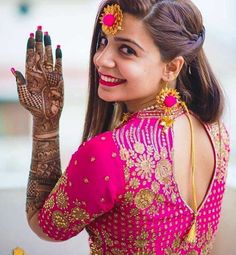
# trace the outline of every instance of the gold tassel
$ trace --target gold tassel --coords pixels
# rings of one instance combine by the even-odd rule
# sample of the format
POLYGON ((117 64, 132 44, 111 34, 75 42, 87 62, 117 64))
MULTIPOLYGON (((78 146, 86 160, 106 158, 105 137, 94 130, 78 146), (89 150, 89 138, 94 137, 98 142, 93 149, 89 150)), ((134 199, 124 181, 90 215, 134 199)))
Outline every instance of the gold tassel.
POLYGON ((195 243, 196 241, 196 221, 195 219, 190 229, 188 235, 187 233, 186 241, 190 243, 195 243))

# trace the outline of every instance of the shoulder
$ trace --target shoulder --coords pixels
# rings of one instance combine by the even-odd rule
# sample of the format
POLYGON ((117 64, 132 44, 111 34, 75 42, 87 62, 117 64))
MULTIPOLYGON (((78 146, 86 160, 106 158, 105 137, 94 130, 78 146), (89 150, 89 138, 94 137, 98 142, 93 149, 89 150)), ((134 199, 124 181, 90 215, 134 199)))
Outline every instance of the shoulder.
MULTIPOLYGON (((109 164, 119 164, 120 159, 119 156, 119 151, 114 141, 112 131, 107 131, 92 138, 81 144, 72 156, 72 158, 74 161, 75 165, 80 164, 78 165, 84 164, 91 167, 99 166, 99 167, 103 166, 106 167, 108 163, 109 164)), ((122 163, 121 161, 120 164, 122 163)))
POLYGON ((230 141, 230 137, 229 132, 225 124, 222 120, 219 120, 219 121, 209 124, 207 124, 207 126, 212 135, 217 141, 222 142, 227 146, 228 145, 229 147, 230 141))
POLYGON ((223 161, 227 163, 229 161, 230 151, 230 136, 227 128, 225 124, 222 120, 209 124, 207 124, 207 126, 214 140, 215 144, 217 148, 218 153, 223 160, 223 161))
POLYGON ((94 137, 80 145, 76 152, 72 156, 70 162, 66 170, 69 179, 76 179, 78 183, 76 184, 79 186, 83 183, 87 184, 86 186, 94 185, 95 184, 103 186, 102 183, 110 184, 115 183, 117 187, 122 188, 123 184, 124 174, 124 164, 123 160, 121 160, 119 151, 113 140, 111 131, 109 131, 98 135, 94 137))

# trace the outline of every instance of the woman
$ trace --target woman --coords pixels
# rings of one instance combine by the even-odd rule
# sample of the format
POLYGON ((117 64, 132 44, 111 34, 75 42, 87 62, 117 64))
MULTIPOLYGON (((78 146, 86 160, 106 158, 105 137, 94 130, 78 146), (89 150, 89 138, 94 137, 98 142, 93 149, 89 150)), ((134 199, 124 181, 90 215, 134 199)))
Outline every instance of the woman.
POLYGON ((89 93, 89 99, 82 143, 72 157, 65 173, 61 176, 59 148, 59 121, 63 103, 63 83, 61 61, 61 48, 57 46, 55 68, 53 64, 50 36, 45 32, 43 45, 42 27, 38 27, 35 38, 32 33, 27 44, 26 78, 18 71, 12 70, 17 80, 20 103, 33 114, 33 148, 32 161, 27 192, 27 216, 30 227, 40 238, 51 241, 67 240, 80 232, 85 228, 90 236, 91 254, 173 254, 209 254, 219 222, 222 199, 225 188, 226 172, 229 154, 229 136, 221 120, 223 108, 223 97, 221 89, 207 61, 202 47, 205 39, 205 32, 200 12, 192 2, 187 0, 172 1, 168 0, 106 0, 101 3, 96 19, 91 47, 89 93))

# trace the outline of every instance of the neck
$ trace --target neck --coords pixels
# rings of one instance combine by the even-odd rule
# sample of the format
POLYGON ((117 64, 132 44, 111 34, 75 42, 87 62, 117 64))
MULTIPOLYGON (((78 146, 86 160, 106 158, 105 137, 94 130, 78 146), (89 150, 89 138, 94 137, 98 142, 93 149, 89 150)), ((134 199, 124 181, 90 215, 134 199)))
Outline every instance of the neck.
POLYGON ((156 101, 155 97, 154 100, 152 97, 152 99, 141 102, 133 101, 125 102, 128 112, 131 113, 137 112, 146 108, 152 106, 156 105, 156 101))

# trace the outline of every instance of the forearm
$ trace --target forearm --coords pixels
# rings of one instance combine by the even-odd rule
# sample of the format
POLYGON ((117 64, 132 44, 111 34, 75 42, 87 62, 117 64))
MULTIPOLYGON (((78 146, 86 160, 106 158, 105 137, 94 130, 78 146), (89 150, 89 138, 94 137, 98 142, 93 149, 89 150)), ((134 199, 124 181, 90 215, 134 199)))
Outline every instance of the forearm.
POLYGON ((44 121, 34 121, 33 130, 33 140, 32 157, 27 189, 26 207, 27 217, 29 221, 35 213, 43 206, 44 202, 54 187, 61 175, 60 149, 59 146, 59 130, 58 125, 52 122, 44 121))

